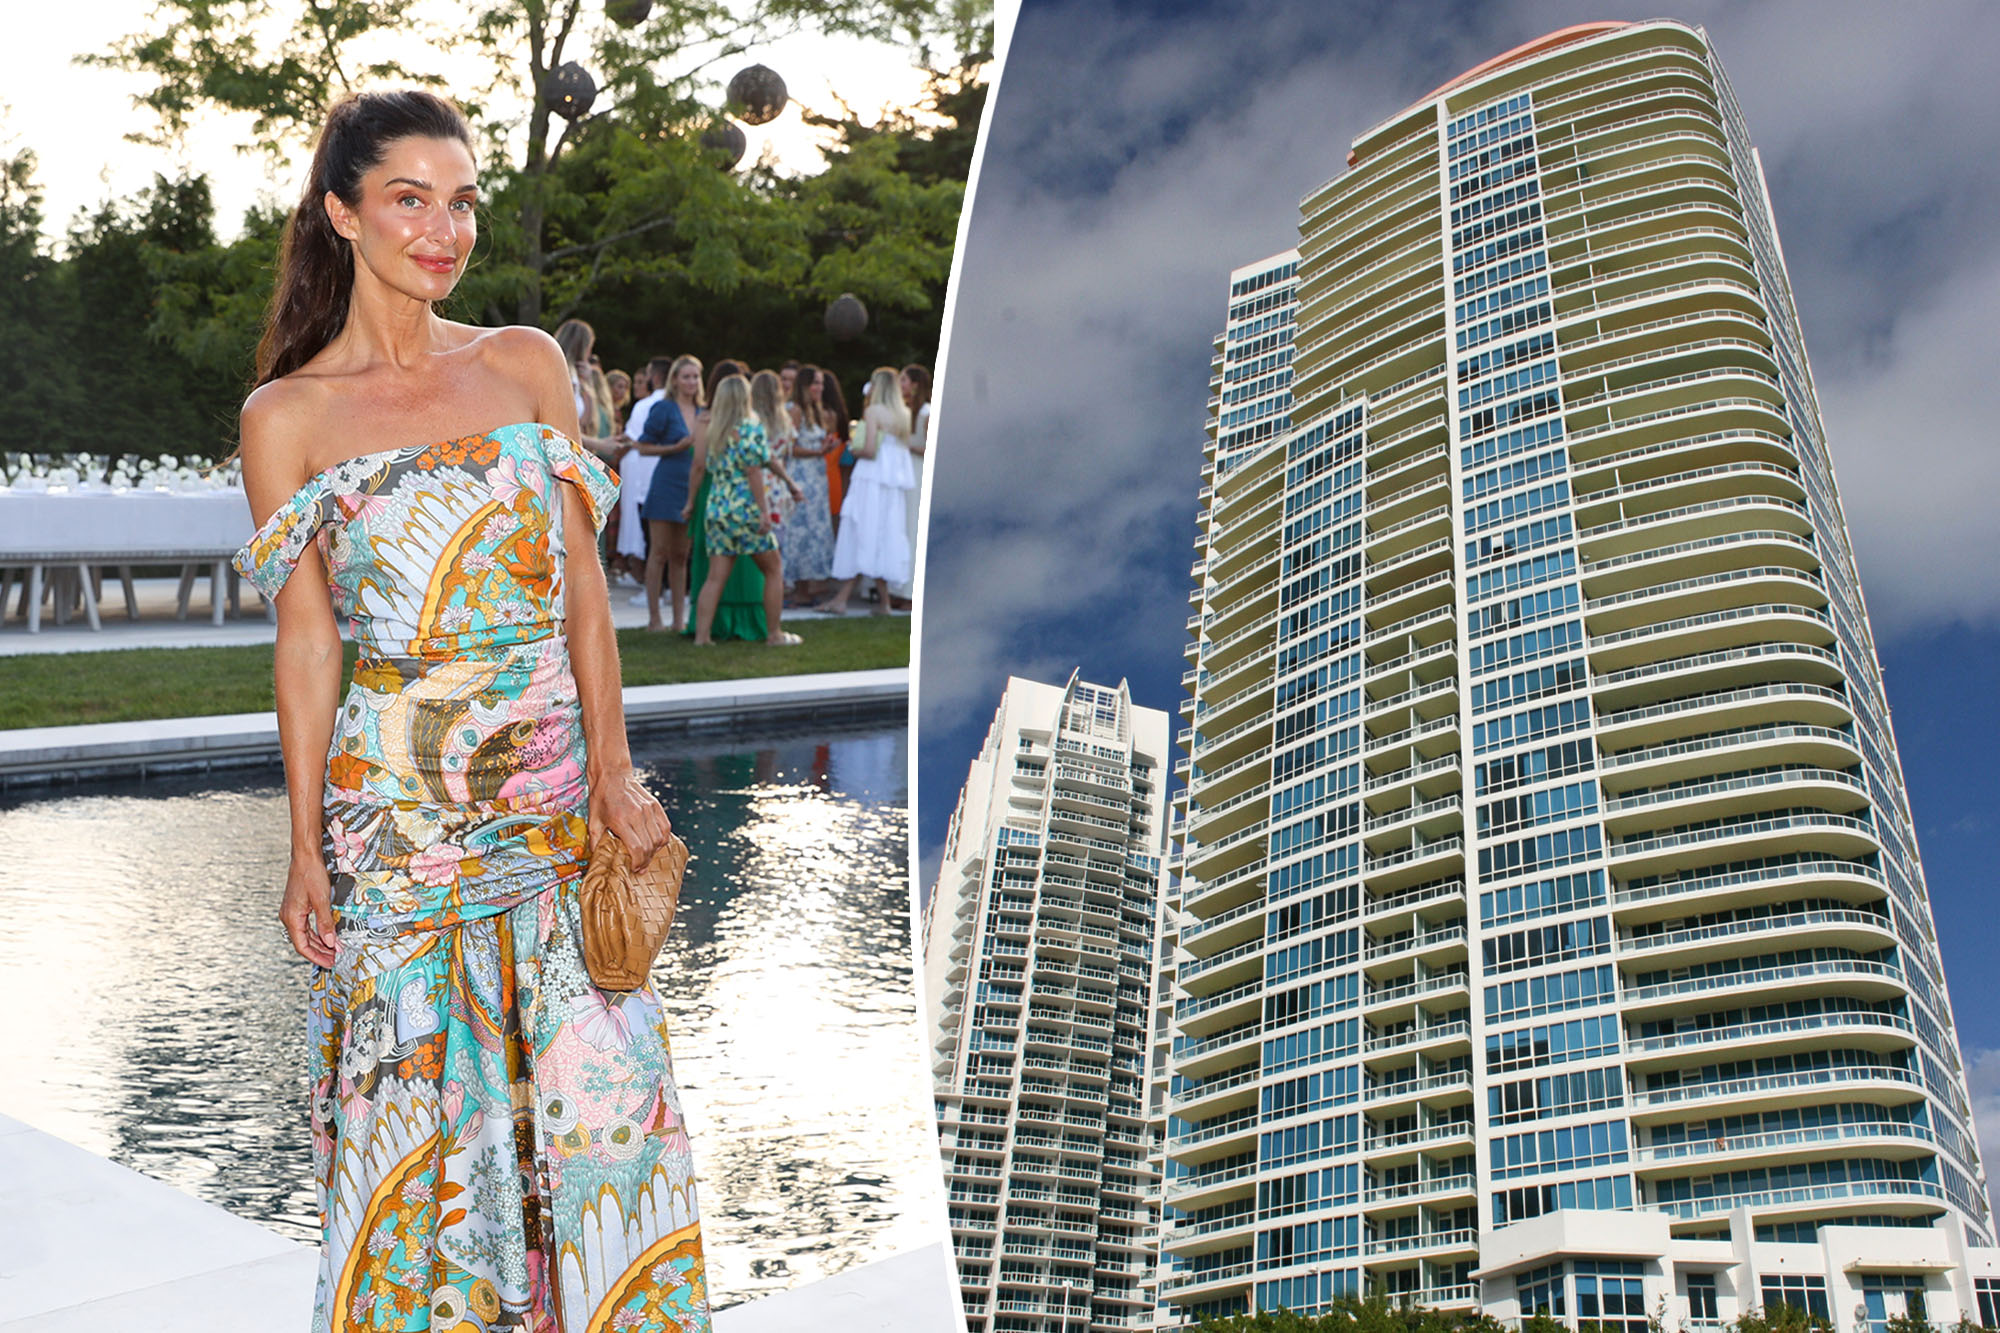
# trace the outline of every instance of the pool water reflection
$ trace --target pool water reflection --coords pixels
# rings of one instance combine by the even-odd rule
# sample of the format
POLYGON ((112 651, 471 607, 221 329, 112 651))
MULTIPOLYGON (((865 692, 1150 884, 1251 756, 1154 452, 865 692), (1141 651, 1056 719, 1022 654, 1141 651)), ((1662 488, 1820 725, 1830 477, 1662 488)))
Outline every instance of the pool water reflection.
MULTIPOLYGON (((696 1154, 713 1289, 720 1305, 755 1297, 942 1238, 943 1202, 910 974, 906 864, 906 745, 903 727, 851 725, 712 738, 637 738, 637 759, 692 851, 689 876, 675 928, 657 969, 696 1154)), ((309 967, 292 953, 275 918, 288 845, 284 794, 275 771, 95 784, 0 798, 0 1111, 300 1239, 316 1239, 304 1096, 304 996, 309 967)))

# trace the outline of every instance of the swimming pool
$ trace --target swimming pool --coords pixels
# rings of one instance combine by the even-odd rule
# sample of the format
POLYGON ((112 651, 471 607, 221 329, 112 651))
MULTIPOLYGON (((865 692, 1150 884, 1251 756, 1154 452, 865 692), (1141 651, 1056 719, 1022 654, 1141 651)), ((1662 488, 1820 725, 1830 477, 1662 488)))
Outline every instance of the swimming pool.
MULTIPOLYGON (((676 1067, 695 1145, 713 1291, 719 1304, 735 1303, 942 1238, 943 1202, 910 967, 906 870, 906 740, 902 725, 844 723, 716 736, 635 736, 635 757, 692 851, 680 915, 656 973, 672 1028, 676 1067)), ((293 955, 274 917, 286 861, 287 815, 277 770, 97 783, 0 797, 0 1111, 302 1240, 317 1239, 303 1093, 305 963, 293 955)))

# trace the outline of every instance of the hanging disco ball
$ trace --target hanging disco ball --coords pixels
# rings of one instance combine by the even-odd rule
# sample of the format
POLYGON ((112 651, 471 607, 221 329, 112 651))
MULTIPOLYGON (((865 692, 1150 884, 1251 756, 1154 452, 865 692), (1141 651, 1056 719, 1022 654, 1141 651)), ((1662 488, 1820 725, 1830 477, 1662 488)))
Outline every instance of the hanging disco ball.
POLYGON ((542 99, 545 106, 554 113, 572 122, 587 114, 596 96, 597 88, 593 78, 579 63, 566 62, 548 73, 543 85, 542 99))
POLYGON ((605 0, 605 12, 614 22, 625 28, 636 27, 648 18, 652 9, 652 0, 605 0))
POLYGON ((701 134, 699 144, 703 150, 721 159, 721 164, 725 170, 733 170, 741 161, 747 150, 747 137, 743 129, 732 120, 722 119, 701 134))
POLYGON ((784 80, 773 70, 761 64, 756 64, 742 70, 731 79, 727 87, 727 99, 745 122, 755 125, 767 123, 781 113, 787 103, 788 95, 784 80))
POLYGON ((864 304, 851 293, 844 293, 827 306, 824 323, 827 331, 834 339, 841 341, 851 341, 859 337, 867 329, 868 313, 864 304))

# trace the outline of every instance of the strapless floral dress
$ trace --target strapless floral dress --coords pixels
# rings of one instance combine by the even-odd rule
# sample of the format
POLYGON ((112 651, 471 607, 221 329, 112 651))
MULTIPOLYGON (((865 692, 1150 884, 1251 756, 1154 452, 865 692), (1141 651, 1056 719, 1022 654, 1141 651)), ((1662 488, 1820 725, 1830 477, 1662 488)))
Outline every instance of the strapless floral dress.
POLYGON ((317 474, 270 516, 235 562, 266 595, 284 586, 309 542, 318 541, 336 606, 361 654, 338 716, 325 775, 324 845, 339 933, 335 965, 314 971, 309 1009, 313 1147, 324 1235, 313 1329, 685 1333, 710 1328, 692 1163, 659 1002, 651 987, 623 995, 595 990, 582 964, 577 894, 588 842, 585 742, 564 630, 562 484, 579 488, 600 531, 619 492, 605 469, 554 428, 527 422, 452 441, 363 455, 317 474))

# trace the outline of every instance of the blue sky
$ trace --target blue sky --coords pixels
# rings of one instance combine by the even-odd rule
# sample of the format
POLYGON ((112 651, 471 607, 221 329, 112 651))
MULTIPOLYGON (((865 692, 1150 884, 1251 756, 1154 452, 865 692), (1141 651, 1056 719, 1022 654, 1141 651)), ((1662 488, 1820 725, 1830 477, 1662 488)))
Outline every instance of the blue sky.
MULTIPOLYGON (((1176 708, 1211 337, 1223 318, 1228 270, 1293 244, 1299 196, 1342 170, 1351 138, 1463 70, 1518 43, 1577 21, 1658 16, 1652 3, 1340 3, 1297 0, 1162 3, 1026 0, 996 100, 960 274, 941 396, 921 645, 918 828, 926 889, 955 797, 1008 674, 1130 681, 1139 703, 1176 708)), ((1671 16, 1708 27, 1763 155, 1885 671, 1963 1042, 1988 1143, 2000 1146, 2000 938, 1989 849, 2000 829, 1998 664, 2000 660, 2000 459, 1994 321, 2000 306, 2000 102, 1990 58, 2000 47, 2000 6, 1973 0, 1906 7, 1827 0, 1687 1, 1671 16)))

